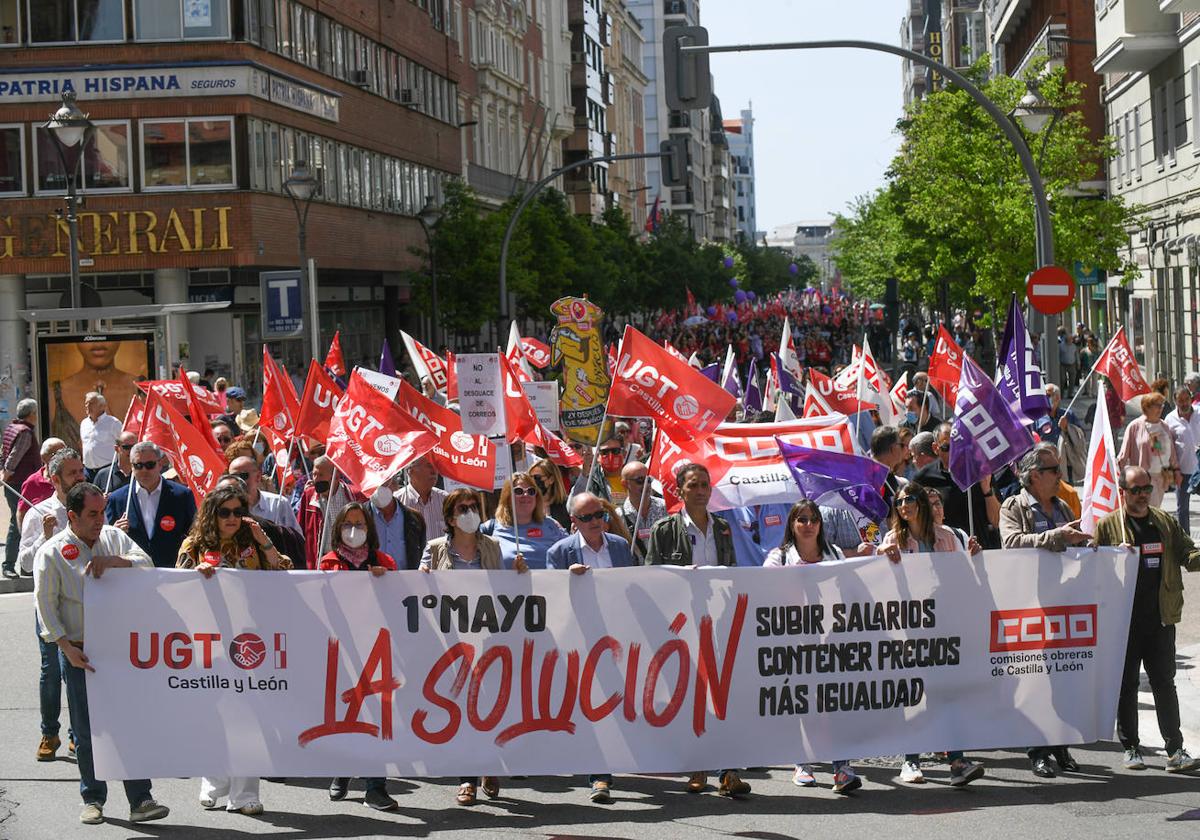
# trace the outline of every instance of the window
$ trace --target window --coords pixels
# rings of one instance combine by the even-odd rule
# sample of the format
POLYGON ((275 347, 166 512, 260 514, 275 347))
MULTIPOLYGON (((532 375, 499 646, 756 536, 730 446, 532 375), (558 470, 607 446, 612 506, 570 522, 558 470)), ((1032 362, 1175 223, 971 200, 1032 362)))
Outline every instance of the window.
POLYGON ((29 24, 29 38, 31 43, 108 42, 118 42, 124 40, 124 0, 28 0, 26 7, 29 24))
POLYGON ((21 13, 21 0, 0 0, 0 47, 19 46, 21 41, 20 17, 21 13))
MULTIPOLYGON (((225 187, 234 186, 235 166, 233 147, 233 119, 226 117, 209 119, 165 120, 143 121, 141 125, 143 170, 143 188, 147 190, 218 186, 225 187)), ((280 160, 275 156, 266 160, 280 160)), ((254 142, 252 135, 252 155, 254 142)))
MULTIPOLYGON (((94 121, 95 129, 86 142, 80 166, 80 178, 79 185, 81 190, 106 191, 128 190, 132 188, 130 177, 129 123, 125 121, 94 121)), ((48 130, 40 125, 35 125, 36 180, 35 187, 37 192, 66 192, 67 180, 56 142, 48 130)))
POLYGON ((26 190, 24 178, 24 132, 20 125, 0 126, 0 194, 24 194, 26 190))
MULTIPOLYGON (((134 0, 135 37, 139 40, 169 40, 220 39, 230 37, 230 25, 229 0, 134 0)), ((259 3, 258 8, 260 31, 266 31, 270 25, 266 18, 269 13, 265 3, 259 3)))

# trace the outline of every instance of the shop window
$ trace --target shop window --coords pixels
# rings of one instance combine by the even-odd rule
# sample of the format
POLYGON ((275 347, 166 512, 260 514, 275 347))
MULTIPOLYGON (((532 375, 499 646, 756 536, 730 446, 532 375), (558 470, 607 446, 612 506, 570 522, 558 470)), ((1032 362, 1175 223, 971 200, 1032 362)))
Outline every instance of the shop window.
POLYGON ((232 118, 211 119, 144 121, 141 126, 142 136, 143 188, 147 190, 221 186, 234 186, 234 159, 232 137, 232 118))
MULTIPOLYGON (((131 190, 129 137, 130 125, 125 121, 94 121, 95 128, 86 142, 80 166, 79 189, 97 191, 131 190)), ((36 192, 64 192, 67 187, 67 180, 56 142, 46 128, 35 124, 36 174, 36 192)))
POLYGON ((0 126, 0 194, 25 194, 24 155, 24 134, 21 126, 0 126))
MULTIPOLYGON (((139 40, 170 40, 221 39, 230 37, 230 21, 229 0, 134 0, 135 37, 139 40)), ((259 25, 266 26, 262 20, 259 25)), ((261 3, 258 10, 262 13, 261 3)))

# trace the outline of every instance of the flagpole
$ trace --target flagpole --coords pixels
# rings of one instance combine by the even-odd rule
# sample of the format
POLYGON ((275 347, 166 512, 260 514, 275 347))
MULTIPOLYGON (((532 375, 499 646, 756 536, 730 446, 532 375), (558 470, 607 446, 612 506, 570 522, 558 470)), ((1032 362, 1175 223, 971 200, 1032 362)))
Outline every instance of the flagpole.
POLYGON ((335 468, 331 481, 327 499, 324 508, 322 526, 318 541, 317 551, 316 552, 318 564, 323 553, 323 545, 329 525, 329 514, 332 507, 334 496, 338 488, 339 482, 339 473, 335 468))
POLYGON ((31 502, 25 497, 16 488, 0 480, 0 485, 14 494, 30 508, 35 507, 35 504, 31 502))
MULTIPOLYGON (((516 499, 515 492, 515 483, 510 476, 509 482, 510 488, 510 502, 512 509, 513 529, 517 555, 521 554, 519 534, 519 525, 517 517, 516 499)), ((516 475, 516 463, 511 442, 509 445, 510 463, 510 467, 512 475, 516 475)))
POLYGON ((973 504, 971 491, 972 485, 968 485, 966 491, 968 512, 969 528, 970 536, 975 537, 975 528, 973 510, 973 504))
MULTIPOLYGON (((656 442, 657 432, 657 425, 652 421, 651 449, 647 462, 647 474, 643 484, 642 493, 636 510, 633 531, 631 535, 631 549, 634 555, 637 556, 637 536, 642 516, 642 509, 647 500, 646 494, 651 492, 651 470, 656 442)), ((644 553, 640 559, 644 562, 644 553)))
POLYGON ((1083 391, 1085 385, 1093 376, 1100 362, 1106 355, 1115 340, 1123 331, 1123 326, 1112 337, 1098 356, 1088 374, 1079 384, 1075 393, 1067 408, 1065 413, 1070 411, 1075 402, 1083 391))
POLYGON ((107 496, 110 490, 113 470, 117 468, 118 460, 114 460, 109 466, 108 474, 104 491, 104 495, 107 496))

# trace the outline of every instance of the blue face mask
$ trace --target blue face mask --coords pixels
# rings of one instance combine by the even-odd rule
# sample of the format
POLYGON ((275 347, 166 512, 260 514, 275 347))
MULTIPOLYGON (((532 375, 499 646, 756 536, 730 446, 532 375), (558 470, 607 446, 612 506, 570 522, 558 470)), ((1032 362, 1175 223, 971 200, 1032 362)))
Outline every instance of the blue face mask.
POLYGON ((917 421, 917 413, 910 411, 906 413, 906 422, 909 424, 915 425, 917 421))

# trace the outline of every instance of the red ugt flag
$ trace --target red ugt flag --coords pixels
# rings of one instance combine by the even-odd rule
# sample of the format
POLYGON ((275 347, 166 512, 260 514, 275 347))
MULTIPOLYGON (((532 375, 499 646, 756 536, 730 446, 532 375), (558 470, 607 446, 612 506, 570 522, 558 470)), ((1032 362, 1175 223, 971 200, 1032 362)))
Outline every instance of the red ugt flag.
POLYGON ((343 395, 343 391, 321 365, 314 358, 310 363, 310 367, 296 422, 296 433, 323 442, 327 437, 335 406, 343 395))
POLYGON ((1123 402, 1139 395, 1149 393, 1151 389, 1144 378, 1122 326, 1106 346, 1095 366, 1095 371, 1106 376, 1110 381, 1123 402))
POLYGON ((294 438, 296 420, 299 410, 299 401, 292 396, 290 382, 285 386, 286 375, 275 363, 266 345, 263 345, 263 397, 261 422, 271 427, 277 435, 286 439, 294 438))
POLYGON ((345 376, 347 372, 344 357, 340 343, 340 331, 336 331, 327 354, 324 365, 325 369, 334 376, 340 377, 345 376))
POLYGON ((945 398, 949 406, 953 407, 956 402, 956 397, 963 364, 963 352, 943 325, 939 325, 934 351, 930 359, 928 374, 930 381, 945 398))
POLYGON ((190 415, 192 424, 212 450, 218 454, 223 456, 223 449, 216 439, 208 420, 208 416, 198 399, 187 376, 186 370, 181 366, 179 372, 179 379, 187 395, 188 411, 190 415))
POLYGON ((175 452, 172 459, 178 477, 186 483, 193 492, 197 505, 201 504, 205 495, 213 491, 227 466, 224 457, 214 450, 200 430, 190 423, 168 403, 163 402, 161 407, 169 420, 169 429, 175 444, 175 452))
POLYGON ((133 399, 131 399, 123 425, 122 429, 122 433, 129 432, 139 435, 143 425, 144 421, 146 406, 146 401, 144 397, 135 393, 133 399))
POLYGON ((497 451, 494 444, 484 435, 469 435, 463 432, 461 417, 456 412, 439 405, 419 392, 406 381, 402 381, 395 400, 398 406, 439 437, 429 454, 429 458, 440 474, 466 485, 490 491, 494 488, 497 451))
POLYGON ((658 425, 673 429, 675 434, 698 439, 710 435, 725 418, 736 403, 736 398, 718 384, 667 351, 631 326, 626 326, 608 401, 608 413, 618 416, 651 417, 658 425))
POLYGON ((533 438, 539 426, 539 420, 521 385, 521 380, 509 358, 502 353, 499 355, 508 434, 507 439, 511 443, 517 440, 529 441, 537 445, 537 441, 533 438))
POLYGON ((336 407, 331 421, 326 453, 355 489, 368 496, 405 466, 432 449, 439 439, 436 435, 393 402, 370 386, 357 372, 353 372, 346 393, 336 407))
POLYGON ((155 443, 163 453, 174 459, 178 455, 175 440, 170 428, 170 418, 165 409, 170 399, 157 389, 152 389, 149 393, 143 415, 143 421, 139 435, 139 441, 147 441, 155 443))

